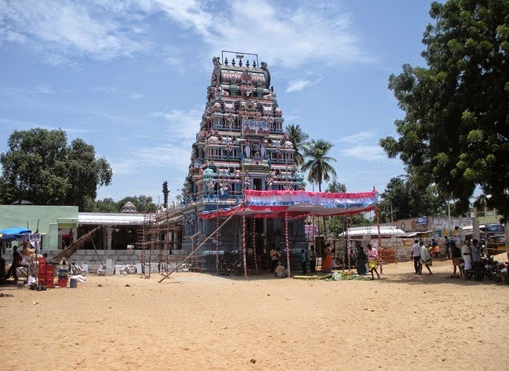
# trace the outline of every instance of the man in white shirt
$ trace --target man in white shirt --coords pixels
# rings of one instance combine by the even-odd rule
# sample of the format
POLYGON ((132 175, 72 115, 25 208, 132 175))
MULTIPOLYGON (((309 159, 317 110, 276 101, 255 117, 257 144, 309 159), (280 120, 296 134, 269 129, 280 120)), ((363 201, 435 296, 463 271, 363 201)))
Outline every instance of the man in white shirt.
POLYGON ((287 273, 285 267, 280 263, 282 262, 278 262, 278 265, 275 270, 275 277, 278 278, 285 278, 287 277, 287 273))
POLYGON ((462 254, 462 258, 464 262, 464 274, 466 278, 469 278, 468 272, 472 267, 472 258, 470 246, 470 240, 465 240, 464 245, 463 245, 461 250, 462 254))
POLYGON ((422 274, 422 265, 424 265, 427 269, 429 273, 429 275, 432 275, 432 272, 429 266, 429 263, 431 259, 431 257, 428 250, 423 242, 421 241, 420 245, 421 245, 420 261, 421 269, 421 273, 419 274, 422 274))
POLYGON ((420 262, 421 258, 421 247, 418 240, 414 240, 414 244, 412 248, 411 258, 413 258, 415 273, 417 274, 421 274, 422 267, 420 262))

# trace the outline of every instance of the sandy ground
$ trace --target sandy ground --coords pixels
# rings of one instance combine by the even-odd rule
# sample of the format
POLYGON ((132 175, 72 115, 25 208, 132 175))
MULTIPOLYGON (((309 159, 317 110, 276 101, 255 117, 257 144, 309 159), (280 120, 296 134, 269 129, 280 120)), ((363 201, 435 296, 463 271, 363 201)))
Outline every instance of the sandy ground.
POLYGON ((275 279, 270 275, 243 277, 222 277, 197 273, 177 273, 160 283, 161 274, 154 274, 148 279, 136 275, 105 277, 89 275, 85 283, 78 283, 78 288, 57 288, 41 292, 7 285, 0 287, 1 342, 0 347, 0 370, 406 370, 509 370, 509 285, 449 278, 452 268, 450 261, 434 263, 432 276, 414 274, 411 262, 385 265, 381 281, 359 280, 329 281, 321 280, 275 279))

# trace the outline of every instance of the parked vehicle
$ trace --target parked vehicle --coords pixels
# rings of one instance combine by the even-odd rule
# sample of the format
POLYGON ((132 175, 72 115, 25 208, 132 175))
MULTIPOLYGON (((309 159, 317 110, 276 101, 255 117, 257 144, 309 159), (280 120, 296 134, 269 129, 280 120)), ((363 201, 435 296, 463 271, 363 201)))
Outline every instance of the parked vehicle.
POLYGON ((508 267, 509 263, 507 262, 500 262, 499 264, 500 272, 502 280, 505 284, 509 284, 509 278, 508 267))
POLYGON ((229 259, 228 257, 222 256, 219 261, 219 267, 218 271, 219 275, 229 276, 231 272, 232 273, 236 274, 235 275, 239 276, 242 274, 243 270, 243 266, 241 261, 239 258, 229 259))
POLYGON ((506 250, 505 244, 506 242, 506 238, 505 234, 494 234, 496 235, 489 236, 486 241, 486 253, 487 257, 505 252, 506 250))
POLYGON ((507 274, 507 269, 504 264, 497 261, 492 257, 488 257, 482 258, 481 262, 477 269, 474 268, 469 271, 467 278, 472 278, 477 281, 481 281, 485 278, 489 279, 495 282, 500 282, 504 281, 504 274, 508 275, 507 274))

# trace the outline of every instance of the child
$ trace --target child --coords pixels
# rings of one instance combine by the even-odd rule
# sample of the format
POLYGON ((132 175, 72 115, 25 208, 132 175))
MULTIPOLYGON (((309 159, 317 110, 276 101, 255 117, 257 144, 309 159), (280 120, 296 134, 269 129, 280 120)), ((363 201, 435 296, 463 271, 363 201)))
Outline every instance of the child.
POLYGON ((283 278, 287 277, 286 269, 285 268, 281 263, 282 262, 278 262, 278 265, 275 270, 275 277, 278 278, 283 278))

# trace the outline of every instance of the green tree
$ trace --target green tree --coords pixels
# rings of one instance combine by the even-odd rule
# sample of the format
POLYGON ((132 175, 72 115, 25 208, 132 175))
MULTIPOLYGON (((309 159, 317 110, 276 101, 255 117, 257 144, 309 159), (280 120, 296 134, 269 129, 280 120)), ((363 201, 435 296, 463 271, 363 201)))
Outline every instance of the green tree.
POLYGON ((95 201, 93 206, 91 207, 89 211, 95 212, 110 213, 116 213, 120 212, 121 208, 119 207, 119 203, 114 201, 112 198, 105 198, 102 200, 97 200, 95 201))
POLYGON ((432 2, 430 16, 436 23, 428 25, 424 33, 423 42, 426 47, 422 54, 429 68, 412 67, 407 64, 403 66, 403 71, 399 76, 391 75, 389 79, 389 87, 399 102, 399 106, 405 113, 404 119, 395 121, 399 138, 387 137, 380 140, 380 144, 391 159, 399 155, 418 188, 424 189, 430 184, 435 184, 439 192, 449 199, 456 199, 457 211, 466 212, 470 205, 469 199, 477 186, 490 197, 490 206, 496 207, 505 218, 509 217, 509 97, 509 0, 450 0, 444 3, 432 2))
POLYGON ((111 184, 112 170, 105 158, 96 158, 94 147, 87 144, 81 139, 76 139, 68 147, 66 133, 61 130, 49 130, 37 128, 26 131, 14 131, 8 139, 8 152, 0 154, 0 161, 2 168, 1 184, 3 189, 0 195, 2 203, 10 203, 24 199, 38 205, 77 205, 81 211, 86 211, 87 207, 96 197, 98 187, 111 184))
POLYGON ((306 159, 302 167, 302 171, 309 171, 308 176, 308 180, 312 183, 318 184, 319 192, 321 192, 321 186, 323 182, 330 180, 331 175, 336 177, 336 171, 330 164, 330 162, 336 162, 334 158, 328 156, 328 153, 333 146, 334 145, 324 140, 313 140, 304 149, 304 154, 306 159))
POLYGON ((329 183, 326 192, 337 193, 346 193, 346 186, 343 184, 337 181, 337 180, 335 176, 332 181, 332 182, 329 183))
POLYGON ((292 143, 295 151, 294 154, 294 158, 297 166, 301 167, 304 162, 304 158, 303 154, 305 149, 306 142, 309 137, 308 134, 304 133, 299 125, 289 124, 291 125, 286 126, 285 131, 289 139, 292 143))
POLYGON ((381 195, 381 200, 379 204, 380 216, 381 222, 391 222, 396 220, 426 216, 432 216, 445 215, 447 206, 446 200, 436 192, 435 186, 430 185, 423 191, 413 187, 411 179, 404 180, 400 177, 392 177, 381 195))
POLYGON ((139 195, 141 196, 130 196, 124 198, 118 202, 119 208, 120 210, 128 201, 132 202, 135 206, 138 213, 144 213, 155 212, 157 208, 153 201, 152 196, 139 195))

